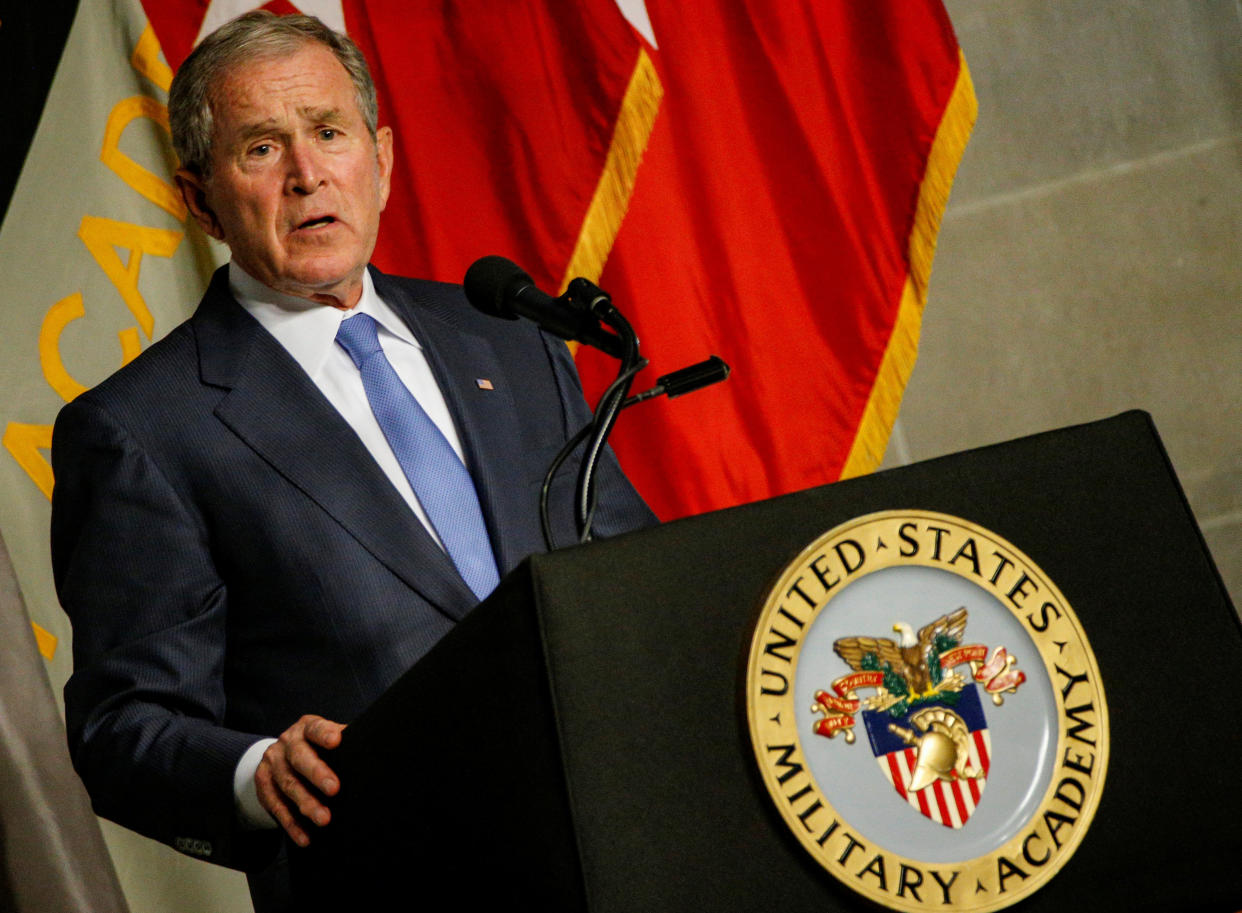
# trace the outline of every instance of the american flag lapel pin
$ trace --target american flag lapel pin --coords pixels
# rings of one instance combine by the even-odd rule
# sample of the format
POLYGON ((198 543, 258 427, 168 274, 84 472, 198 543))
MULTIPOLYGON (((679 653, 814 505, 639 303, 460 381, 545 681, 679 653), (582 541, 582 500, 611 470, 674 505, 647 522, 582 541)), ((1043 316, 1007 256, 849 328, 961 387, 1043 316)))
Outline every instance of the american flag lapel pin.
POLYGON ((489 378, 476 378, 475 382, 477 387, 482 390, 490 391, 494 390, 494 384, 489 378))

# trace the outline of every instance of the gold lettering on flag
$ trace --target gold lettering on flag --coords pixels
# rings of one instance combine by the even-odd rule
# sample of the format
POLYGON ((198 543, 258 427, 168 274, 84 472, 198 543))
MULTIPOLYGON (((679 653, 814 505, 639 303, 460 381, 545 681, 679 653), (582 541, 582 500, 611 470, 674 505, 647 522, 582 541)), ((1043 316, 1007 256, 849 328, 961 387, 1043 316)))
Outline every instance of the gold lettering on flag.
MULTIPOLYGON (((88 388, 71 376, 65 367, 59 351, 60 335, 71 321, 86 316, 82 293, 76 292, 52 305, 45 317, 39 335, 39 352, 41 369, 48 384, 65 402, 70 402, 88 388)), ((129 327, 118 332, 118 338, 121 344, 123 365, 134 359, 142 350, 137 328, 129 327)))
POLYGON ((53 485, 53 475, 50 463, 40 450, 50 450, 53 426, 8 422, 3 438, 4 446, 41 491, 50 501, 53 485))
POLYGON ((140 95, 121 100, 110 110, 99 158, 131 188, 182 222, 186 217, 186 207, 172 183, 159 177, 120 150, 119 145, 122 134, 129 124, 139 117, 150 119, 171 136, 167 106, 148 96, 140 95))
POLYGON ((161 49, 153 27, 148 23, 139 40, 131 57, 130 62, 134 70, 151 80, 156 86, 166 92, 170 89, 173 76, 173 71, 165 62, 159 59, 161 49))
POLYGON ((154 320, 137 286, 143 253, 164 257, 172 257, 184 234, 180 232, 137 225, 85 214, 82 219, 78 235, 116 288, 148 338, 152 336, 154 320), (117 247, 129 249, 130 255, 123 265, 116 251, 117 247))
MULTIPOLYGON (((10 335, 10 356, 20 363, 20 381, 11 397, 17 420, 0 422, 5 451, 33 486, 8 494, 18 505, 9 546, 27 554, 46 542, 46 521, 41 536, 22 515, 40 495, 50 501, 55 483, 50 457, 56 399, 68 402, 119 365, 132 361, 171 311, 161 302, 153 313, 146 300, 182 283, 178 270, 191 274, 200 263, 192 256, 180 257, 171 275, 164 262, 140 275, 144 253, 168 259, 181 252, 186 211, 170 179, 175 157, 171 150, 167 107, 160 93, 167 93, 173 77, 152 26, 139 16, 142 6, 131 0, 115 6, 83 4, 44 109, 45 120, 58 128, 31 140, 31 152, 5 215, 6 230, 33 216, 45 216, 32 231, 6 231, 3 255, 26 273, 69 284, 51 295, 36 281, 19 285, 14 302, 22 302, 22 333, 10 335), (75 165, 55 172, 37 150, 50 143, 75 165), (100 36, 102 23, 126 44, 119 46, 100 36), (54 299, 40 321, 38 299, 54 299), (118 291, 119 301, 106 292, 108 283, 118 291), (62 179, 67 174, 74 190, 68 193, 62 179), (86 250, 69 239, 76 232, 86 250), (56 395, 50 401, 39 380, 56 395), (102 287, 96 264, 108 281, 102 287)), ((39 653, 51 663, 57 661, 59 613, 31 623, 39 653)), ((44 590, 33 611, 56 606, 50 580, 36 579, 37 589, 44 590)))
POLYGON ((41 655, 47 660, 51 660, 54 656, 57 643, 57 637, 36 623, 31 621, 31 625, 34 631, 37 646, 41 655))
MULTIPOLYGON (((156 228, 89 215, 82 216, 77 234, 115 288, 148 339, 154 333, 154 319, 138 287, 143 253, 171 258, 184 236, 184 232, 156 228), (123 263, 118 249, 130 250, 123 263)), ((140 116, 151 120, 169 133, 167 106, 152 97, 141 95, 120 100, 109 112, 99 159, 123 180, 127 186, 183 222, 186 217, 185 207, 170 182, 161 178, 119 150, 120 139, 127 126, 140 116)), ((80 290, 57 301, 49 309, 41 325, 38 340, 39 362, 45 381, 67 403, 88 389, 67 370, 60 355, 60 338, 68 324, 86 315, 86 308, 80 290)), ((52 425, 8 421, 3 436, 4 447, 46 498, 51 499, 54 482, 52 467, 44 452, 51 449, 52 425)), ((171 81, 171 70, 159 59, 160 47, 149 24, 139 39, 130 60, 133 69, 166 91, 171 81)), ((118 331, 122 366, 135 358, 142 349, 138 327, 129 326, 118 331)), ((49 659, 54 651, 56 637, 36 626, 40 648, 49 659)))

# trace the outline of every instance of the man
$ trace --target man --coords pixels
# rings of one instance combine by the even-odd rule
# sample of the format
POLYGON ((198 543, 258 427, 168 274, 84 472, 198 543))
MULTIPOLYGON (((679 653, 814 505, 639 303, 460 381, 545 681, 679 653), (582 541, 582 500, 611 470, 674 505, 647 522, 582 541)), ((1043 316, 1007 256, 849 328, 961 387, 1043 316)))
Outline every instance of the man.
MULTIPOLYGON (((548 461, 589 415, 564 345, 529 325, 500 322, 471 310, 456 287, 389 277, 368 268, 393 167, 393 134, 377 126, 374 88, 358 49, 314 19, 254 13, 209 35, 179 71, 170 93, 170 119, 181 166, 175 178, 192 215, 207 234, 228 244, 233 262, 217 273, 193 317, 117 374, 63 409, 54 431, 53 557, 58 593, 74 624, 75 671, 65 689, 71 752, 99 813, 193 855, 251 870, 270 863, 277 823, 300 846, 331 817, 322 800, 341 787, 319 750, 339 745, 342 729, 483 597, 501 575, 542 545, 537 509, 539 484, 548 461), (393 429, 416 412, 421 426, 393 429)), ((610 457, 602 472, 596 528, 606 535, 655 522, 610 457)), ((277 907, 286 889, 272 873, 251 882, 259 908, 277 907)), ((561 541, 572 539, 571 500, 562 488, 555 519, 561 541)))

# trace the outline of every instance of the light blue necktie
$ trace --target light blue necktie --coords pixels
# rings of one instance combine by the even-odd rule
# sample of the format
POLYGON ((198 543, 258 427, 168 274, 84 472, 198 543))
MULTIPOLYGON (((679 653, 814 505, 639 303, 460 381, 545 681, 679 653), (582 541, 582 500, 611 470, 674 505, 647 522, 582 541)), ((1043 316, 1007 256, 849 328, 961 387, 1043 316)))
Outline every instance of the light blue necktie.
POLYGON ((443 434, 404 385, 385 356, 378 340, 376 321, 367 314, 359 314, 341 321, 335 340, 349 355, 359 369, 368 402, 408 481, 455 566, 480 601, 496 587, 499 578, 473 482, 468 471, 443 434))

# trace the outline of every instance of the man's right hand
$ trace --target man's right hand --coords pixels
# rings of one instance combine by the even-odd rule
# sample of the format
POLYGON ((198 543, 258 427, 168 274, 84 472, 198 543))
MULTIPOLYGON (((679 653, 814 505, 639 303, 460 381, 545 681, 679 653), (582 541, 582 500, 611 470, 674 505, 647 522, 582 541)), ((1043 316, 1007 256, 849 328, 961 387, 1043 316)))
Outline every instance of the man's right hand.
POLYGON ((314 715, 304 715, 267 748, 255 773, 257 795, 261 804, 275 819, 297 845, 308 846, 310 838, 293 813, 294 807, 305 818, 322 827, 330 821, 330 811, 320 800, 321 796, 330 797, 336 795, 340 787, 339 779, 318 754, 317 748, 333 749, 339 746, 345 725, 314 715))

